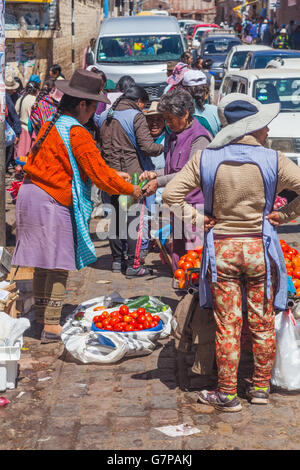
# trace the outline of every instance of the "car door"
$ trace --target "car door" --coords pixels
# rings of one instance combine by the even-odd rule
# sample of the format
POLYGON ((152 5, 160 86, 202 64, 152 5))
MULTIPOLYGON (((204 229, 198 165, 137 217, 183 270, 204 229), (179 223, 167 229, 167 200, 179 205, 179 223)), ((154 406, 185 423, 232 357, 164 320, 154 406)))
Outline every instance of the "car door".
POLYGON ((218 103, 220 102, 222 98, 231 93, 235 93, 237 91, 239 82, 239 78, 236 76, 226 75, 228 76, 225 76, 222 82, 219 92, 218 99, 218 103))
POLYGON ((240 81, 237 88, 237 92, 240 93, 244 94, 248 94, 248 80, 243 78, 240 78, 240 81))

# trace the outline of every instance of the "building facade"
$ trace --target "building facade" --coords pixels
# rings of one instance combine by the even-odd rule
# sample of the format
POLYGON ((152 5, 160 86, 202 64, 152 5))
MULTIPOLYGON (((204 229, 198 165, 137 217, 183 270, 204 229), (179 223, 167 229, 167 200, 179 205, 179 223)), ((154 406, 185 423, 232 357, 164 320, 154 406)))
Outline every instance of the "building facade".
POLYGON ((170 15, 176 16, 178 18, 189 18, 194 19, 205 22, 214 22, 216 13, 215 4, 215 0, 151 0, 147 0, 143 2, 143 10, 148 10, 161 8, 168 11, 170 15))
POLYGON ((6 67, 15 70, 16 74, 25 84, 32 73, 38 74, 43 81, 47 76, 50 66, 55 63, 60 64, 67 79, 70 77, 74 68, 81 67, 84 49, 88 45, 90 38, 97 35, 103 15, 103 0, 27 0, 27 2, 6 0, 5 28, 6 38, 6 67), (72 28, 72 17, 74 26, 72 28))

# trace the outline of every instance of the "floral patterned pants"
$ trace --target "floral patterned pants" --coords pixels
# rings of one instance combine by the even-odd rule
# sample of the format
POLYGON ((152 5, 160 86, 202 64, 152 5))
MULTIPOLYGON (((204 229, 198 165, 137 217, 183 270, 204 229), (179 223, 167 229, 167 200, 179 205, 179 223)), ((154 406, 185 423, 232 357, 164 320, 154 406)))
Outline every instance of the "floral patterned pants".
POLYGON ((218 277, 216 283, 210 282, 213 300, 213 309, 217 325, 216 338, 216 356, 218 371, 218 383, 220 391, 227 394, 235 394, 237 390, 237 373, 240 357, 240 343, 242 324, 242 285, 245 290, 247 300, 248 322, 252 338, 254 363, 253 384, 258 387, 268 387, 271 375, 276 349, 275 324, 275 313, 273 307, 273 298, 275 275, 272 275, 271 297, 268 301, 266 294, 266 269, 262 238, 250 238, 228 238, 215 241, 215 253, 218 277))

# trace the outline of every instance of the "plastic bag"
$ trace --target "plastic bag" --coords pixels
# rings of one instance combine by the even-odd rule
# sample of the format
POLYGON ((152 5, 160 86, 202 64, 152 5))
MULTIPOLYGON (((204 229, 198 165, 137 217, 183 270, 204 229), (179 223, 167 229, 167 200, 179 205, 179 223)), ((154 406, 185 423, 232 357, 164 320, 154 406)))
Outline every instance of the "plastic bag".
POLYGON ((283 311, 276 315, 275 320, 276 341, 277 343, 275 360, 272 372, 271 381, 272 384, 280 388, 290 391, 300 390, 300 326, 299 322, 296 322, 291 312, 292 311, 283 311))
POLYGON ((4 312, 0 312, 0 345, 9 346, 13 346, 17 340, 20 340, 26 330, 30 327, 30 321, 26 318, 22 318, 16 319, 11 317, 4 312))
MULTIPOLYGON (((114 363, 119 361, 125 357, 136 357, 151 354, 155 348, 158 339, 166 338, 171 333, 171 326, 172 312, 169 306, 165 311, 157 312, 162 322, 162 328, 157 331, 144 330, 140 331, 128 332, 103 331, 99 332, 91 331, 93 317, 98 313, 93 310, 96 305, 103 305, 108 312, 112 311, 116 309, 116 303, 125 303, 130 299, 123 299, 117 292, 108 297, 101 297, 89 300, 78 306, 71 316, 68 317, 61 334, 62 340, 66 348, 73 357, 84 363, 114 363), (78 322, 75 317, 81 311, 85 312, 83 318, 78 322)), ((150 296, 149 303, 153 306, 165 306, 160 300, 150 296)))
POLYGON ((16 134, 12 127, 10 126, 6 120, 5 121, 5 146, 7 147, 11 145, 15 142, 16 138, 16 134))

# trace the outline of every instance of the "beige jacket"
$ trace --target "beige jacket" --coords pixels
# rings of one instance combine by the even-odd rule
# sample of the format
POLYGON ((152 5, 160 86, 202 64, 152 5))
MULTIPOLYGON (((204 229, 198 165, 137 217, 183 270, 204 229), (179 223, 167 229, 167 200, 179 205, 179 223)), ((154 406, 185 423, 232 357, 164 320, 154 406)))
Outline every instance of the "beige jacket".
MULTIPOLYGON (((263 180, 259 169, 255 164, 224 163, 218 169, 215 182, 214 197, 214 215, 217 220, 214 230, 215 234, 229 235, 238 234, 244 235, 262 232, 262 218, 265 205, 265 196, 263 180)), ((191 219, 194 224, 203 224, 203 216, 191 206, 185 202, 186 195, 196 188, 201 188, 200 162, 202 151, 198 151, 183 168, 167 185, 162 195, 163 202, 170 206, 179 204, 184 212, 184 219, 191 219)), ((300 196, 300 168, 282 153, 278 152, 278 173, 277 194, 286 189, 294 191, 300 196)), ((287 222, 300 215, 300 198, 299 196, 280 211, 283 221, 287 222)), ((236 142, 239 144, 252 145, 255 152, 255 146, 260 146, 259 142, 249 134, 236 142)))

